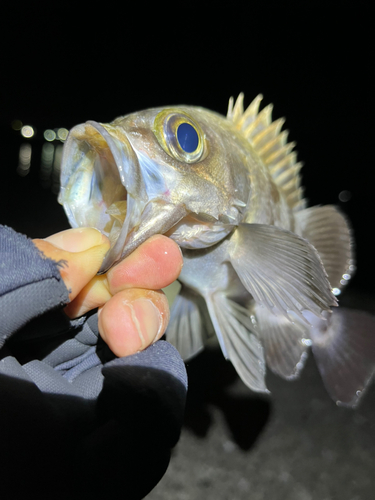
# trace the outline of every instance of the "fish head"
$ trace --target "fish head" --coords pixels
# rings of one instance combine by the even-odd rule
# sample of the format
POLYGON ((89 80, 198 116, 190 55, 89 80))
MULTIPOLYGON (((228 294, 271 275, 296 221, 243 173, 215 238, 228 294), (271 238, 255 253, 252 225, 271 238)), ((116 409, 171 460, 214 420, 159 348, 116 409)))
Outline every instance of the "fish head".
POLYGON ((167 234, 181 246, 188 248, 199 248, 211 246, 227 236, 242 221, 242 211, 249 199, 250 185, 247 164, 249 144, 226 118, 220 115, 202 108, 189 106, 150 109, 118 118, 108 125, 91 121, 78 125, 71 130, 64 147, 61 169, 61 189, 59 198, 73 227, 91 226, 97 228, 110 238, 111 247, 100 270, 104 272, 127 255, 149 237, 155 233, 167 234))

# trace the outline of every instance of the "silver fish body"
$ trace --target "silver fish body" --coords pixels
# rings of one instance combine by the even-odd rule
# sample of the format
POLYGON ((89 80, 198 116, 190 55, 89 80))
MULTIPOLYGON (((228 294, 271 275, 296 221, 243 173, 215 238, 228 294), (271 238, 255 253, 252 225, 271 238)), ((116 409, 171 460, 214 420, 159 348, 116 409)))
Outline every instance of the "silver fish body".
POLYGON ((60 199, 73 226, 95 226, 110 238, 111 247, 100 271, 104 272, 125 257, 150 236, 157 233, 166 234, 181 246, 184 256, 184 266, 179 279, 183 287, 173 306, 166 338, 175 345, 186 360, 203 349, 207 331, 215 331, 225 357, 231 360, 242 379, 254 391, 267 392, 265 381, 266 366, 285 379, 297 378, 311 346, 328 392, 339 403, 355 406, 373 374, 375 363, 375 338, 372 318, 366 314, 341 310, 332 313, 331 307, 337 305, 336 297, 354 272, 352 235, 344 216, 333 206, 306 208, 293 143, 287 143, 287 133, 281 130, 284 120, 271 121, 271 105, 259 112, 260 95, 244 110, 242 93, 234 104, 230 100, 227 118, 202 108, 186 106, 152 109, 118 118, 109 125, 90 122, 73 127, 65 145, 62 166, 60 199), (348 333, 346 325, 356 323, 356 338, 348 333), (361 370, 357 365, 362 358, 361 370))

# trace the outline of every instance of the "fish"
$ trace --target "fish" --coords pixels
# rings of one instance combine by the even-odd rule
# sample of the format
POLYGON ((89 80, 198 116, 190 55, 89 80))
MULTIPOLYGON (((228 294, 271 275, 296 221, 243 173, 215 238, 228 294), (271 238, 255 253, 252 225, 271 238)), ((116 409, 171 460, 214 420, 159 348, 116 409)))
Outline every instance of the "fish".
POLYGON ((61 188, 59 197, 72 227, 94 226, 109 238, 111 245, 99 273, 104 273, 123 259, 153 234, 164 234, 174 240, 182 250, 184 263, 179 279, 181 290, 173 304, 166 336, 186 361, 198 354, 215 333, 223 355, 232 363, 243 382, 254 392, 268 393, 265 378, 267 369, 289 381, 299 377, 311 350, 328 393, 337 404, 355 408, 372 379, 375 365, 374 317, 362 311, 338 308, 338 298, 355 271, 354 240, 352 230, 346 216, 334 205, 307 207, 300 175, 302 163, 298 161, 294 142, 288 142, 288 131, 283 129, 285 119, 272 120, 272 104, 260 108, 263 97, 259 95, 245 108, 242 92, 236 100, 230 99, 226 116, 201 107, 184 105, 157 107, 119 117, 109 124, 88 121, 72 128, 64 145, 61 168, 61 188))

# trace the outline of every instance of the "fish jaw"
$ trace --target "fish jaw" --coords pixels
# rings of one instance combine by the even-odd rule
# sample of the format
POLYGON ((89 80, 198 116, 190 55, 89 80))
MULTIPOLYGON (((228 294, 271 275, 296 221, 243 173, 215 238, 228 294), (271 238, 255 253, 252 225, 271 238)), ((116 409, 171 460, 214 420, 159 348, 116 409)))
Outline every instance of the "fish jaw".
POLYGON ((144 241, 154 234, 166 232, 188 213, 182 204, 174 205, 170 200, 166 176, 161 173, 154 162, 148 161, 141 155, 139 159, 125 133, 121 128, 90 121, 72 128, 65 145, 61 169, 61 188, 58 201, 63 205, 70 223, 74 227, 94 226, 110 238, 111 247, 104 260, 99 273, 103 273, 128 255, 144 241))

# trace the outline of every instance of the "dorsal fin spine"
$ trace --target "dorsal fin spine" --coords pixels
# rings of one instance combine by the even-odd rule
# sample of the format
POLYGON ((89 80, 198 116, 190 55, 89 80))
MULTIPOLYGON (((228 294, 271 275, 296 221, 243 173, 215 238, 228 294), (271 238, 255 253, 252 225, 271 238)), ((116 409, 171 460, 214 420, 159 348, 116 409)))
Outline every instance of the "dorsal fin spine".
POLYGON ((240 119, 244 112, 243 104, 244 94, 242 93, 240 93, 234 105, 233 110, 233 121, 236 122, 240 119))
POLYGON ((229 102, 227 118, 233 122, 235 127, 242 132, 269 171, 275 183, 284 194, 291 209, 296 210, 300 210, 305 207, 305 202, 302 197, 303 191, 300 185, 300 177, 299 172, 302 164, 297 162, 297 153, 292 151, 295 146, 295 142, 287 143, 288 134, 288 130, 280 131, 284 123, 283 117, 272 122, 272 114, 273 106, 271 103, 259 112, 259 106, 263 96, 259 94, 245 110, 243 104, 245 94, 241 93, 235 102, 232 97, 229 102))
POLYGON ((291 152, 294 148, 296 144, 295 142, 287 143, 280 147, 275 150, 274 146, 277 144, 277 139, 280 143, 280 137, 282 134, 276 138, 264 147, 260 152, 260 156, 264 158, 264 162, 268 165, 275 165, 291 152))
POLYGON ((231 120, 232 120, 233 114, 233 110, 234 98, 231 96, 228 103, 227 118, 231 120))
POLYGON ((282 172, 283 174, 285 170, 288 166, 291 169, 296 162, 297 156, 296 152, 294 151, 293 151, 287 155, 278 162, 276 164, 272 164, 270 168, 271 175, 274 177, 278 177, 282 172))
POLYGON ((252 138, 252 141, 256 148, 260 150, 263 146, 267 144, 273 139, 278 136, 283 125, 286 119, 281 118, 273 122, 269 126, 252 138))
POLYGON ((282 171, 281 172, 277 177, 278 182, 282 183, 284 186, 286 191, 288 188, 288 184, 291 179, 296 179, 299 172, 302 166, 302 164, 300 163, 296 163, 286 170, 282 171))
POLYGON ((237 128, 243 130, 254 121, 259 111, 259 107, 263 97, 260 93, 252 102, 244 112, 242 116, 238 121, 237 126, 237 128))
POLYGON ((245 137, 252 141, 252 138, 256 135, 266 127, 268 127, 271 123, 271 117, 273 108, 272 104, 267 105, 258 115, 254 121, 243 130, 245 137))

